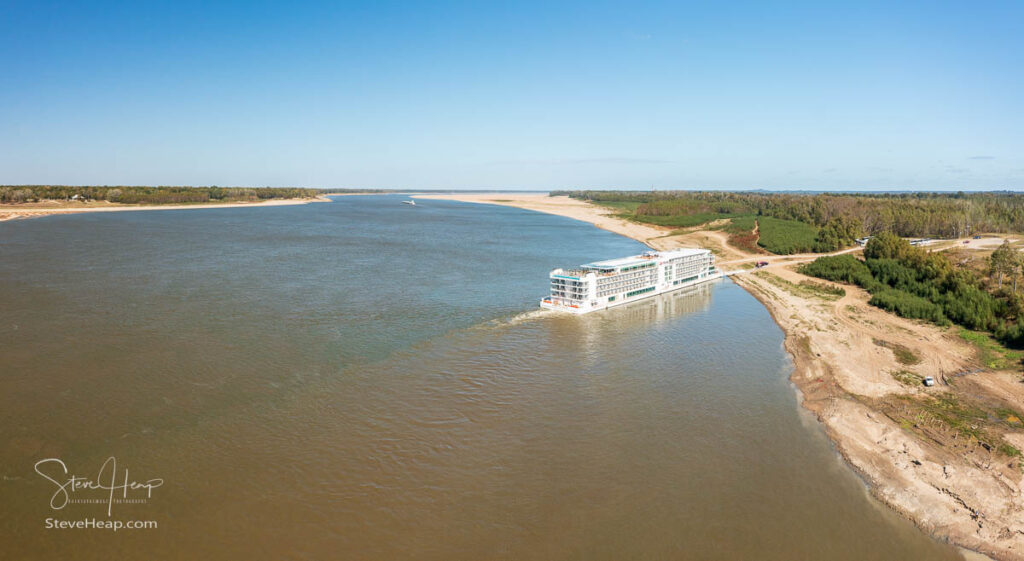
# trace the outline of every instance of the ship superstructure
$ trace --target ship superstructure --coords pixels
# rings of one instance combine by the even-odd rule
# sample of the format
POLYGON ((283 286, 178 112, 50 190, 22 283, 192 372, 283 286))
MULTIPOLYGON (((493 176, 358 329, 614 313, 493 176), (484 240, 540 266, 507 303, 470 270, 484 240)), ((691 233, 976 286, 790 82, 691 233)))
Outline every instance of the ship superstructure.
POLYGON ((707 249, 677 249, 663 252, 650 251, 639 255, 590 263, 571 269, 556 269, 550 272, 551 294, 541 301, 541 307, 581 314, 627 303, 722 277, 721 273, 715 269, 714 255, 707 249))

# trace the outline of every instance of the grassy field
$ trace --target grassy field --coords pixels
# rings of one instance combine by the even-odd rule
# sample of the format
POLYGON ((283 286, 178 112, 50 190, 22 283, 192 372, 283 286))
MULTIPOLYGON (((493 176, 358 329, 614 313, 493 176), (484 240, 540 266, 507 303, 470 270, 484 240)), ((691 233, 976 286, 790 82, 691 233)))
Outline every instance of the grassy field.
POLYGON ((757 225, 755 216, 750 215, 735 218, 729 221, 722 229, 729 234, 729 244, 733 246, 749 252, 756 253, 761 251, 760 247, 757 245, 758 239, 757 235, 754 231, 757 225))
POLYGON ((759 217, 758 222, 760 229, 760 236, 757 244, 773 254, 786 254, 801 253, 813 251, 817 239, 818 229, 814 226, 799 222, 768 217, 759 217))
POLYGON ((759 230, 759 235, 756 239, 757 246, 769 252, 776 254, 787 254, 809 252, 813 250, 817 238, 818 228, 803 223, 761 216, 748 215, 732 219, 724 229, 731 235, 730 242, 751 252, 755 249, 749 246, 754 239, 750 236, 756 225, 759 230))
POLYGON ((816 245, 819 228, 810 224, 750 213, 726 212, 730 208, 718 208, 714 211, 698 212, 682 212, 670 214, 637 213, 638 208, 644 203, 633 200, 594 200, 593 202, 617 212, 620 216, 639 222, 680 229, 697 227, 719 220, 729 220, 728 224, 721 228, 731 235, 731 242, 738 247, 753 252, 758 251, 758 247, 774 254, 789 254, 813 251, 816 245), (756 225, 759 227, 759 236, 752 235, 756 225))
POLYGON ((959 331, 959 336, 977 348, 979 353, 979 360, 985 367, 996 370, 1019 367, 1024 357, 1024 351, 1008 349, 986 333, 966 329, 961 327, 959 331))
POLYGON ((720 219, 732 218, 736 216, 735 214, 712 213, 695 213, 697 214, 666 216, 638 215, 632 214, 628 217, 638 222, 678 228, 686 228, 698 226, 720 219))
POLYGON ((749 233, 753 231, 756 225, 757 217, 753 215, 745 215, 733 219, 722 229, 731 234, 735 234, 739 235, 749 233))

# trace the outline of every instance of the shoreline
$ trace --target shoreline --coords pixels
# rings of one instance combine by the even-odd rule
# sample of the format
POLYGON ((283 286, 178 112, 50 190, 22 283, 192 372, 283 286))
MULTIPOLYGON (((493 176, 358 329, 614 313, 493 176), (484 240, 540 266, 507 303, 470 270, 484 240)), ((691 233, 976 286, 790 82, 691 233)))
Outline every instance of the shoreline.
MULTIPOLYGON (((845 414, 827 410, 835 401, 846 397, 823 378, 815 378, 816 369, 809 345, 804 349, 790 328, 785 326, 777 309, 764 294, 744 283, 744 276, 733 277, 734 282, 746 290, 765 307, 774 321, 784 333, 783 349, 790 355, 793 365, 789 380, 797 393, 800 406, 809 413, 824 431, 833 448, 843 462, 865 485, 869 494, 883 505, 910 521, 933 539, 952 545, 958 549, 966 561, 993 561, 997 559, 1017 559, 1017 557, 1003 557, 994 551, 983 553, 984 548, 975 543, 971 548, 947 534, 937 534, 938 526, 917 514, 917 509, 907 508, 901 501, 894 499, 892 493, 885 488, 892 487, 893 483, 882 478, 868 466, 882 458, 882 454, 871 454, 864 450, 858 455, 847 447, 845 435, 829 422, 829 414, 841 417, 853 417, 853 410, 845 414), (815 387, 815 382, 819 382, 821 387, 815 387)), ((858 415, 870 420, 873 412, 870 408, 864 407, 854 412, 858 415)), ((825 363, 824 367, 827 371, 830 367, 825 363)))
MULTIPOLYGON (((843 285, 847 295, 831 300, 800 287, 807 281, 834 286, 839 285, 806 277, 790 269, 795 264, 818 256, 756 256, 731 247, 722 233, 689 228, 683 232, 628 222, 597 205, 564 197, 512 194, 423 195, 416 198, 509 206, 581 220, 660 250, 684 246, 710 247, 718 254, 720 265, 740 267, 752 260, 767 260, 773 265, 754 274, 735 275, 730 278, 763 304, 784 334, 784 347, 794 363, 789 379, 798 392, 798 402, 818 420, 840 457, 866 484, 871 495, 935 539, 956 546, 967 559, 1024 560, 1024 523, 1016 513, 1024 512, 1024 481, 1018 468, 1009 469, 981 453, 925 438, 897 421, 890 410, 900 399, 936 393, 928 389, 903 385, 891 374, 905 367, 885 344, 894 344, 915 350, 922 359, 915 369, 930 376, 962 371, 972 366, 976 350, 948 330, 898 317, 868 305, 866 291, 843 285)), ((1005 372, 986 372, 970 377, 971 389, 994 392, 1012 376, 1005 372)), ((999 394, 1024 404, 1024 388, 1012 388, 999 394)), ((1010 436, 1024 440, 1024 433, 1015 433, 1010 436)), ((931 427, 922 428, 926 437, 931 427)))
POLYGON ((150 211, 159 210, 188 210, 218 208, 285 206, 299 205, 320 202, 329 202, 325 194, 314 198, 286 199, 271 199, 253 202, 209 203, 175 204, 157 205, 151 204, 129 205, 119 205, 115 203, 98 202, 94 203, 79 203, 85 205, 101 205, 99 206, 59 206, 55 207, 14 205, 0 205, 0 222, 11 220, 28 219, 55 215, 102 212, 150 211))
POLYGON ((518 193, 480 194, 414 194, 410 197, 418 200, 441 200, 515 207, 570 218, 589 223, 595 226, 650 245, 650 241, 664 236, 666 232, 656 227, 631 222, 612 216, 597 213, 594 205, 563 196, 551 197, 546 194, 522 194, 518 193))

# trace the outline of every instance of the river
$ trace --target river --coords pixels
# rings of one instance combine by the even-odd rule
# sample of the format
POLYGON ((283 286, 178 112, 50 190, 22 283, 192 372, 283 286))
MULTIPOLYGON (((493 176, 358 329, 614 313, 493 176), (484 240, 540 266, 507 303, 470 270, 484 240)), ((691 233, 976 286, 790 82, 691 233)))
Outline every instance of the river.
MULTIPOLYGON (((403 206, 401 196, 338 196, 329 203, 278 207, 82 214, 0 223, 0 557, 7 559, 533 559, 556 560, 686 559, 829 560, 959 559, 955 549, 932 540, 872 499, 797 400, 781 331, 756 299, 727 280, 578 318, 537 310, 551 268, 638 253, 643 245, 573 220, 511 208, 438 201, 403 206), (81 477, 106 480, 109 473, 160 486, 128 492, 138 502, 112 502, 104 490, 80 489, 67 497, 99 500, 51 507, 58 485, 36 472, 36 462, 53 458, 81 477), (157 528, 123 530, 48 528, 47 520, 88 520, 155 521, 157 528), (116 471, 99 473, 109 457, 116 457, 116 471)), ((50 461, 40 470, 52 476, 59 465, 50 461)))

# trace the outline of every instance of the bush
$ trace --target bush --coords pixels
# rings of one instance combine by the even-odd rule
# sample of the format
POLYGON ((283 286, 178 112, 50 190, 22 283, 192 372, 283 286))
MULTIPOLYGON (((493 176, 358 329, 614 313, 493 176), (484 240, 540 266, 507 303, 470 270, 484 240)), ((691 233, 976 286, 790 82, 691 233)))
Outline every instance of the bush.
POLYGON ((865 263, 848 254, 842 255, 821 257, 812 262, 801 266, 798 271, 803 274, 833 281, 850 283, 864 287, 875 284, 870 271, 865 263))
MULTIPOLYGON (((863 263, 850 255, 823 257, 800 268, 801 273, 830 280, 854 283, 864 288, 873 295, 869 303, 904 317, 929 320, 944 325, 952 322, 973 330, 992 331, 1003 325, 1002 319, 1010 315, 1010 305, 983 290, 974 274, 966 270, 954 270, 946 257, 940 254, 923 251, 892 235, 882 235, 872 239, 865 251, 870 256, 863 263)), ((1024 335, 1018 327, 1003 327, 999 339, 1024 345, 1024 335)))
POLYGON ((970 285, 958 285, 952 290, 944 292, 933 300, 943 308, 945 315, 954 322, 973 330, 991 331, 999 327, 998 318, 1005 315, 1005 304, 1001 301, 976 286, 970 285))
POLYGON ((999 342, 1008 347, 1016 349, 1020 349, 1024 348, 1024 326, 1020 322, 1011 324, 1004 324, 997 328, 994 335, 999 342))
POLYGON ((886 288, 875 292, 869 300, 869 304, 897 314, 903 317, 928 320, 943 325, 949 324, 949 320, 945 316, 940 306, 920 297, 898 289, 886 288))
POLYGON ((892 232, 882 232, 871 238, 866 245, 864 252, 865 259, 900 259, 907 255, 914 247, 904 240, 892 232))

